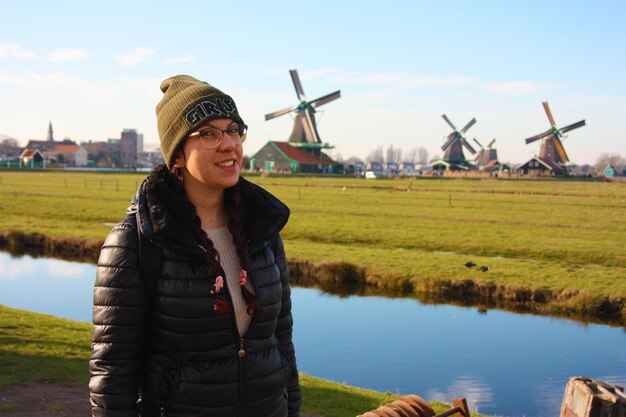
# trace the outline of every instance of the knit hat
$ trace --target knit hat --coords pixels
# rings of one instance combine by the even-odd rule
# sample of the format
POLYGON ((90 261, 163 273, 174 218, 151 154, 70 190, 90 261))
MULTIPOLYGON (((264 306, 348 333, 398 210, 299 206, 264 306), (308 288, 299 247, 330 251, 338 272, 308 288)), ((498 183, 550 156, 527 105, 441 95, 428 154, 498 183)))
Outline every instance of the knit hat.
POLYGON ((157 122, 161 147, 164 159, 168 167, 172 166, 174 160, 186 137, 200 126, 211 120, 222 118, 227 118, 239 123, 243 123, 233 99, 216 88, 204 82, 187 75, 177 75, 164 80, 159 87, 164 95, 156 107, 157 122))

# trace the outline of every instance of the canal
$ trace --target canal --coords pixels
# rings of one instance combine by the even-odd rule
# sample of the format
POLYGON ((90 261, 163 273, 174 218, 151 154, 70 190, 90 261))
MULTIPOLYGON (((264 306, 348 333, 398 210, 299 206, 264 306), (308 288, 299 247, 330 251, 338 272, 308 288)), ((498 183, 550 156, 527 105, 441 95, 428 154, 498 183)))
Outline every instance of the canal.
MULTIPOLYGON (((417 394, 428 400, 450 401, 451 397, 466 397, 472 411, 512 417, 557 417, 568 377, 582 375, 621 385, 626 384, 626 334, 623 328, 575 322, 571 320, 445 305, 425 305, 413 299, 374 297, 340 297, 309 288, 293 288, 294 341, 297 350, 299 370, 311 375, 355 386, 401 394, 417 394)), ((95 273, 95 265, 28 256, 16 257, 0 251, 0 304, 87 322, 91 321, 92 290, 95 273)))

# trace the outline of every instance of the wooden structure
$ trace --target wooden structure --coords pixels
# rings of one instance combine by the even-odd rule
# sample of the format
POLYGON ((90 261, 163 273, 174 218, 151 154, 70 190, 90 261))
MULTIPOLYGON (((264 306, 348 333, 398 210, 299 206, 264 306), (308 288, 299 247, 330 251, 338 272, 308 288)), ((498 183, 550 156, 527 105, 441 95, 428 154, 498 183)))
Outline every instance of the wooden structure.
POLYGON ((287 142, 269 141, 251 157, 250 162, 251 169, 267 172, 284 173, 343 173, 343 164, 335 161, 322 152, 316 155, 306 152, 301 148, 296 147, 287 142))
POLYGON ((560 417, 626 417, 626 397, 623 387, 595 380, 580 376, 582 377, 571 377, 568 382, 565 391, 560 413, 560 417))
POLYGON ((463 136, 477 121, 473 118, 459 131, 451 122, 445 114, 441 116, 453 130, 448 136, 441 148, 444 152, 443 157, 434 161, 430 164, 433 169, 438 170, 461 170, 466 171, 471 170, 475 170, 476 166, 469 162, 465 157, 463 150, 464 147, 473 154, 477 153, 463 136))
MULTIPOLYGON (((551 126, 547 131, 525 139, 525 143, 529 144, 538 140, 542 140, 539 155, 534 158, 543 162, 547 166, 551 167, 553 175, 560 175, 567 174, 567 167, 569 162, 569 158, 563 146, 564 134, 580 127, 585 126, 585 119, 562 128, 557 128, 554 118, 547 102, 542 102, 543 107, 551 126)), ((528 162, 521 165, 525 166, 528 162)))
POLYGON ((35 148, 27 148, 23 150, 19 157, 20 163, 20 167, 41 168, 45 168, 45 158, 39 150, 35 148))
POLYGON ((497 149, 493 148, 493 144, 495 143, 496 139, 491 140, 487 147, 483 147, 481 143, 475 138, 473 138, 474 142, 481 148, 478 153, 474 159, 474 162, 478 169, 482 171, 488 170, 490 171, 499 169, 500 165, 498 160, 497 149))
POLYGON ((452 400, 453 404, 452 408, 440 414, 436 414, 430 404, 420 397, 416 395, 408 395, 397 400, 379 407, 375 409, 362 414, 356 417, 446 417, 450 416, 467 417, 471 417, 465 398, 456 398, 452 400))
POLYGON ((271 113, 265 115, 265 121, 290 113, 294 114, 294 123, 292 131, 288 141, 290 146, 299 148, 303 151, 319 158, 323 158, 323 149, 329 149, 334 147, 327 143, 323 143, 318 132, 316 119, 315 115, 318 107, 340 98, 340 90, 336 91, 318 98, 311 101, 307 101, 297 70, 289 70, 299 103, 296 105, 271 113))

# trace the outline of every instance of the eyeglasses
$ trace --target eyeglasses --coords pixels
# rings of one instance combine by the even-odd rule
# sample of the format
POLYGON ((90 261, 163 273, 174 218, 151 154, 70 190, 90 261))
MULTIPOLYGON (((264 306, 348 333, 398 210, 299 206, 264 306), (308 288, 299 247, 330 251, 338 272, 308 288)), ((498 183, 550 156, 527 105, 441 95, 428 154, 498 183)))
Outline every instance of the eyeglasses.
POLYGON ((240 145, 246 140, 247 130, 248 126, 242 123, 236 123, 238 124, 233 124, 224 130, 211 125, 209 125, 201 130, 189 134, 188 137, 193 137, 197 136, 201 139, 204 146, 209 149, 216 149, 221 143, 224 133, 227 133, 236 145, 240 145))

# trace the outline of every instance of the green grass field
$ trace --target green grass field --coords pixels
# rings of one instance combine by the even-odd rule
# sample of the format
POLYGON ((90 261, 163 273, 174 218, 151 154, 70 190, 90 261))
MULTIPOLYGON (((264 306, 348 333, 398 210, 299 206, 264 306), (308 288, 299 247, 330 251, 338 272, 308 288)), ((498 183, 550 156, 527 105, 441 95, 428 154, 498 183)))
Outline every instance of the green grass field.
MULTIPOLYGON (((417 178, 413 180, 366 180, 350 178, 250 177, 252 181, 268 189, 292 208, 292 217, 283 232, 288 258, 320 264, 346 261, 363 268, 368 281, 384 287, 385 281, 402 280, 421 292, 443 284, 471 281, 479 285, 495 285, 514 292, 519 289, 550 292, 561 298, 553 311, 584 311, 597 309, 606 299, 623 308, 626 294, 626 182, 610 183, 555 180, 417 178), (490 267, 486 273, 464 267, 468 260, 490 267)), ((112 225, 121 219, 133 193, 146 174, 69 173, 65 172, 0 172, 0 232, 15 231, 81 239, 104 239, 112 225)))
MULTIPOLYGON (((85 402, 87 402, 88 363, 92 326, 88 324, 6 307, 0 305, 0 384, 0 394, 5 388, 36 383, 54 384, 68 387, 80 385, 85 386, 85 402)), ((389 393, 382 393, 344 385, 302 374, 301 379, 303 398, 302 408, 304 412, 319 414, 328 417, 351 417, 392 401, 398 397, 389 393)), ((17 406, 0 400, 0 415, 4 412, 18 411, 17 406)), ((437 412, 443 412, 448 406, 438 403, 432 403, 437 412)))

